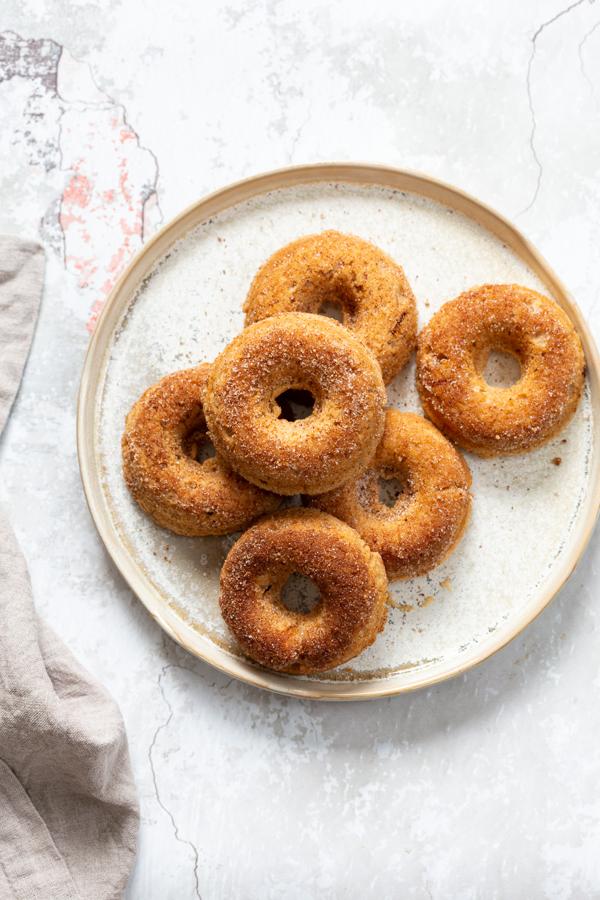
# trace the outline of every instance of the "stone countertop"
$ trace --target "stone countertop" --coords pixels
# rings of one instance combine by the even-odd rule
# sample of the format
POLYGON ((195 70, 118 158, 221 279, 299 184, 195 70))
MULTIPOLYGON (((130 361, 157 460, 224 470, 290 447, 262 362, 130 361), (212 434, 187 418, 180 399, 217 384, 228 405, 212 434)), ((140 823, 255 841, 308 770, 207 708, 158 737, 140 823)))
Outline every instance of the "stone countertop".
POLYGON ((47 248, 48 274, 42 313, 22 390, 0 446, 0 489, 29 564, 38 608, 80 659, 116 696, 126 721, 142 813, 139 853, 128 900, 252 898, 515 898, 565 900, 600 896, 600 755, 600 698, 598 578, 600 543, 596 537, 566 588, 537 621, 492 660, 459 678, 413 695, 363 704, 301 702, 263 693, 227 678, 186 654, 164 637, 114 569, 94 531, 79 484, 74 431, 77 386, 90 330, 117 275, 147 236, 191 201, 233 180, 282 165, 323 160, 362 160, 422 170, 462 187, 507 215, 533 240, 571 290, 599 339, 598 248, 600 244, 600 5, 593 2, 415 2, 370 4, 280 0, 166 4, 153 0, 112 0, 99 4, 61 0, 4 0, 0 14, 0 230, 40 238, 47 248))

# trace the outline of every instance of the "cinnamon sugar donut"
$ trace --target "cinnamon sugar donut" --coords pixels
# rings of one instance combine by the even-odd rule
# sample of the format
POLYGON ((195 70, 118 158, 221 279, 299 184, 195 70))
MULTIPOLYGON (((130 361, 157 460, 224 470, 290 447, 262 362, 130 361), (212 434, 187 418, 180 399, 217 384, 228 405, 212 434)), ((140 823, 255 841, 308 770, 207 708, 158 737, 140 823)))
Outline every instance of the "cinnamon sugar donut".
POLYGON ((433 317, 419 337, 417 357, 417 385, 425 413, 450 439, 480 456, 523 453, 546 442, 564 427, 575 411, 584 383, 584 355, 579 338, 567 314, 551 299, 523 286, 491 284, 472 289, 444 305, 433 317), (502 388, 488 385, 482 374, 491 350, 499 350, 515 356, 521 364, 521 377, 513 386, 502 388))
POLYGON ((260 515, 275 510, 280 502, 279 498, 248 483, 230 469, 222 459, 213 457, 201 462, 196 459, 199 448, 208 441, 201 397, 210 367, 207 363, 197 367, 170 374, 148 389, 134 405, 127 417, 122 443, 123 469, 127 486, 142 509, 158 524, 180 535, 193 536, 226 534, 244 528, 260 515))
POLYGON ((262 665, 272 669, 297 674, 313 674, 335 667, 357 655, 375 640, 386 621, 387 582, 381 558, 371 551, 355 531, 332 516, 312 510, 286 510, 264 518, 243 534, 230 551, 222 567, 220 604, 223 617, 245 654, 262 665), (318 604, 309 612, 292 611, 282 603, 282 589, 292 574, 300 574, 312 580, 319 590, 318 604))
POLYGON ((313 498, 311 505, 337 516, 356 529, 372 550, 380 553, 389 579, 404 578, 423 574, 440 563, 452 550, 461 537, 469 515, 471 501, 469 490, 471 479, 469 470, 461 455, 434 426, 418 415, 389 409, 386 415, 385 431, 367 471, 357 480, 352 480, 336 490, 313 498), (386 505, 379 497, 379 479, 395 479, 401 484, 402 490, 393 506, 386 505))
POLYGON ((290 311, 317 313, 329 302, 340 308, 344 324, 373 351, 381 367, 385 383, 389 382, 407 361, 416 343, 417 317, 415 299, 401 267, 376 246, 360 238, 335 231, 325 232, 301 238, 280 249, 265 262, 254 278, 244 305, 247 325, 273 315, 290 311))
POLYGON ((247 328, 228 345, 213 364, 204 395, 204 408, 208 427, 216 449, 242 477, 261 487, 285 495, 300 493, 313 494, 333 489, 359 472, 371 457, 382 434, 384 422, 385 392, 380 369, 372 353, 345 328, 329 318, 305 313, 289 313, 265 319, 247 328), (282 417, 282 396, 291 391, 302 391, 315 400, 312 415, 291 422, 282 417))

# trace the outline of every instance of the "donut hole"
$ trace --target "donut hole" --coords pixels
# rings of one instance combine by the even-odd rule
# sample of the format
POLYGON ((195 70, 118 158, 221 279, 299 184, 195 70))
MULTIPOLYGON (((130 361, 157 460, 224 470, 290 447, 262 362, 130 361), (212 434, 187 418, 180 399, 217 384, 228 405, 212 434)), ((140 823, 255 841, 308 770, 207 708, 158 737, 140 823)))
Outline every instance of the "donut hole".
POLYGON ((409 469, 403 461, 399 461, 392 471, 386 467, 381 469, 369 469, 357 482, 356 498, 359 505, 370 515, 382 518, 394 517, 403 510, 410 502, 413 494, 409 469))
POLYGON ((281 590, 280 595, 281 602, 286 609, 291 612, 306 615, 314 611, 320 601, 321 597, 319 589, 315 582, 308 577, 299 573, 292 573, 286 581, 281 590))
POLYGON ((342 275, 330 271, 317 276, 304 286, 303 290, 299 293, 300 306, 308 311, 315 311, 319 314, 333 319, 343 323, 353 318, 357 311, 357 295, 362 290, 361 286, 354 283, 342 275))
POLYGON ((216 451, 208 434, 204 428, 195 427, 184 436, 183 443, 183 447, 184 453, 187 457, 200 464, 204 463, 207 460, 216 456, 216 451))
POLYGON ((202 464, 207 460, 216 457, 216 451, 209 437, 206 434, 205 438, 198 447, 195 459, 198 463, 202 464))
POLYGON ((344 321, 344 311, 339 301, 327 299, 322 302, 317 312, 320 315, 331 318, 341 323, 344 321))
POLYGON ((390 509, 394 508, 398 502, 400 498, 408 493, 408 485, 406 479, 394 476, 386 477, 380 475, 377 482, 377 492, 379 504, 390 509))
POLYGON ((285 390, 276 397, 275 401, 280 410, 278 418, 291 422, 293 422, 307 418, 314 412, 315 402, 315 397, 310 391, 302 389, 293 388, 285 390))
POLYGON ((501 388, 507 388, 512 386, 520 380, 522 373, 521 364, 519 358, 514 354, 505 350, 493 349, 489 352, 482 373, 484 380, 490 387, 501 388))

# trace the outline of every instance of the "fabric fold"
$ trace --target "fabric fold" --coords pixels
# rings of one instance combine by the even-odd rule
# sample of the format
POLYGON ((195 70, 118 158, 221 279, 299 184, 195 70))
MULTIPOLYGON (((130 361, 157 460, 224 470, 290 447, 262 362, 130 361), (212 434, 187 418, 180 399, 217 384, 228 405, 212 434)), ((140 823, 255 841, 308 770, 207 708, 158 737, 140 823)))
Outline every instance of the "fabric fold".
MULTIPOLYGON (((121 897, 134 859, 139 815, 123 722, 116 704, 85 670, 35 611, 27 566, 6 517, 0 512, 0 900, 116 900, 121 897)), ((43 287, 44 253, 38 244, 0 235, 0 432, 5 424, 17 392, 33 336, 43 287)))

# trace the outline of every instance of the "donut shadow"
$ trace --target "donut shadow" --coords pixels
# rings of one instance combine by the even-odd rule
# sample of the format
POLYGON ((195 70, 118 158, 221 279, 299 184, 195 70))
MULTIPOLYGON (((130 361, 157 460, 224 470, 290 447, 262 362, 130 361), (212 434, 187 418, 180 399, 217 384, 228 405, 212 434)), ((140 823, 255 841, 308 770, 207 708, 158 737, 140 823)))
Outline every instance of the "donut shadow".
POLYGON ((201 695, 214 691, 218 692, 219 702, 244 710, 244 715, 265 739, 281 741, 280 729, 282 720, 313 722, 315 739, 331 754, 338 752, 367 756, 383 745, 398 749, 427 744, 450 730, 455 734, 474 726, 481 727, 496 720, 499 708, 519 707, 533 703, 550 670, 560 669, 561 659, 569 655, 570 638, 576 624, 585 613, 586 594, 579 588, 591 576, 595 539, 573 577, 553 602, 525 631, 502 650, 476 668, 448 681, 411 693, 370 701, 329 703, 274 694, 233 679, 191 656, 174 642, 165 637, 162 665, 171 664, 174 679, 187 677, 181 670, 196 675, 191 687, 201 695))

